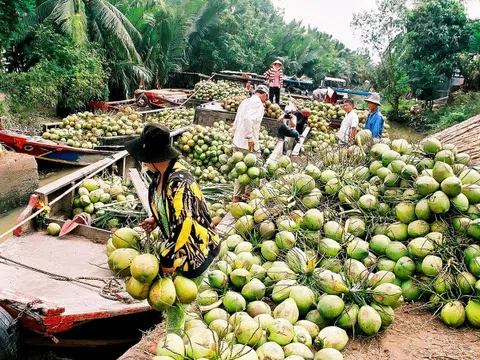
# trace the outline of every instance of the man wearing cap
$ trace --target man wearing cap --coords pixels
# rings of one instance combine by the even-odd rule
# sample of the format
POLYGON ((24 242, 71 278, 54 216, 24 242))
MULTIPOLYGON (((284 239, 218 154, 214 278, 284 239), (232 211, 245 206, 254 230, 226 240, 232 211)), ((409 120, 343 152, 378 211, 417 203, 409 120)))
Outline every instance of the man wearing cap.
POLYGON ((279 60, 275 60, 272 64, 269 70, 268 70, 263 74, 268 81, 270 90, 269 93, 269 99, 272 103, 274 102, 280 105, 280 90, 283 85, 283 69, 282 71, 283 64, 279 60), (274 100, 275 97, 275 102, 274 100))
MULTIPOLYGON (((267 100, 268 92, 268 88, 264 85, 259 85, 252 96, 242 101, 237 111, 234 123, 233 124, 233 145, 236 149, 246 153, 253 151, 257 152, 260 150, 259 141, 261 121, 262 121, 264 114, 264 107, 263 103, 267 100)), ((236 180, 234 186, 234 196, 233 201, 236 202, 241 201, 241 197, 246 196, 247 188, 239 184, 238 180, 236 180)))
POLYGON ((355 136, 357 132, 359 121, 358 117, 354 109, 354 102, 350 99, 346 99, 342 105, 342 107, 346 114, 345 118, 342 120, 340 128, 338 134, 338 145, 347 145, 352 143, 355 136))
MULTIPOLYGON (((179 274, 191 279, 199 285, 206 270, 218 253, 219 249, 219 238, 212 226, 212 222, 205 200, 198 184, 193 176, 178 160, 180 153, 170 145, 170 133, 167 128, 156 124, 148 124, 138 138, 126 143, 125 148, 135 159, 142 162, 153 174, 153 179, 149 189, 149 202, 153 217, 148 218, 139 225, 149 233, 159 227, 161 237, 160 244, 152 251, 159 259, 161 269, 160 273, 179 274)), ((179 305, 169 309, 167 315, 167 332, 183 328, 184 322, 185 306, 179 305)))
POLYGON ((384 119, 379 109, 380 103, 380 95, 377 93, 372 93, 369 98, 365 100, 368 104, 369 113, 366 120, 365 129, 370 130, 374 138, 381 138, 382 136, 384 125, 384 119))

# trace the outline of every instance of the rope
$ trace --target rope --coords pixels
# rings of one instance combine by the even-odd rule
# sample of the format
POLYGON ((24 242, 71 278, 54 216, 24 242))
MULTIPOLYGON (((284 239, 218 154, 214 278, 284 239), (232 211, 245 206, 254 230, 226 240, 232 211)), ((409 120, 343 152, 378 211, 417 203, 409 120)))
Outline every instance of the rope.
MULTIPOLYGON (((22 226, 26 223, 31 220, 44 211, 47 207, 52 205, 59 201, 62 198, 73 191, 73 190, 82 185, 83 181, 81 181, 71 187, 63 193, 53 200, 47 205, 44 206, 30 216, 25 219, 21 222, 15 225, 4 233, 0 235, 0 239, 4 238, 17 228, 22 226)), ((108 167, 118 159, 112 158, 108 163, 85 177, 84 180, 88 179, 94 176, 108 167)))
MULTIPOLYGON (((47 276, 55 280, 60 281, 74 282, 100 290, 100 295, 105 298, 110 300, 119 301, 127 303, 131 303, 135 302, 124 290, 123 286, 116 277, 96 277, 86 276, 74 277, 74 278, 54 273, 33 267, 16 261, 0 255, 0 259, 7 265, 10 263, 28 270, 36 272, 47 276), (90 283, 87 280, 103 282, 103 286, 90 283)), ((24 310, 25 312, 29 306, 31 307, 30 302, 24 310)))

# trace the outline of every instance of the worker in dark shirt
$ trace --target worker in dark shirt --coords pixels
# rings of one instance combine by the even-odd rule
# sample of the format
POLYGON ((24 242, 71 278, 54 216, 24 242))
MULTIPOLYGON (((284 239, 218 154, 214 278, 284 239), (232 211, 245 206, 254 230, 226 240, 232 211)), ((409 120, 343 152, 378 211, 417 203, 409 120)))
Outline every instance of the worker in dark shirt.
POLYGON ((307 123, 308 119, 311 114, 311 113, 310 109, 306 108, 304 108, 300 111, 296 111, 294 115, 295 115, 297 119, 296 128, 299 134, 302 134, 304 130, 307 123))

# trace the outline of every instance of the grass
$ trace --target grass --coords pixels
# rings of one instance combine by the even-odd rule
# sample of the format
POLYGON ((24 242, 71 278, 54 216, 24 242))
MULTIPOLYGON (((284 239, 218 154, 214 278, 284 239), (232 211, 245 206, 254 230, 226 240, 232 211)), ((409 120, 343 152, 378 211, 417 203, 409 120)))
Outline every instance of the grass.
POLYGON ((441 107, 438 111, 429 113, 425 116, 427 120, 426 124, 434 131, 439 131, 466 120, 476 115, 480 114, 480 93, 470 92, 472 93, 461 93, 459 92, 454 94, 452 105, 441 107))

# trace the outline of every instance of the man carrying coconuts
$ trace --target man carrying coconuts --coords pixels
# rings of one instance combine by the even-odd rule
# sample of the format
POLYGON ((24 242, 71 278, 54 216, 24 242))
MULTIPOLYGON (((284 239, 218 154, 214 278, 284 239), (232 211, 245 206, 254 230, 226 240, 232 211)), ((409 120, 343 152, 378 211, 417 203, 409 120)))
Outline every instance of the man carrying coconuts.
MULTIPOLYGON (((192 279, 198 286, 202 279, 204 273, 219 251, 219 238, 212 227, 212 222, 205 200, 198 184, 193 176, 178 160, 180 153, 170 145, 170 131, 165 127, 154 124, 148 124, 144 129, 140 137, 125 144, 126 150, 137 160, 143 162, 146 167, 155 174, 149 189, 149 202, 153 216, 145 220, 140 225, 148 234, 158 227, 162 236, 156 253, 160 262, 160 274, 170 274, 175 280, 180 273, 184 278, 192 279)), ((167 331, 175 331, 183 328, 185 316, 186 304, 176 302, 173 306, 167 307, 167 331)))
MULTIPOLYGON (((264 115, 264 107, 263 103, 267 100, 268 94, 268 88, 264 85, 259 85, 255 90, 254 94, 249 98, 243 100, 239 106, 233 125, 233 144, 236 150, 246 153, 254 151, 256 152, 260 151, 259 140, 261 123, 264 115)), ((242 196, 246 198, 247 192, 247 187, 240 184, 237 178, 234 184, 234 193, 233 202, 238 202, 242 200, 242 196)))

